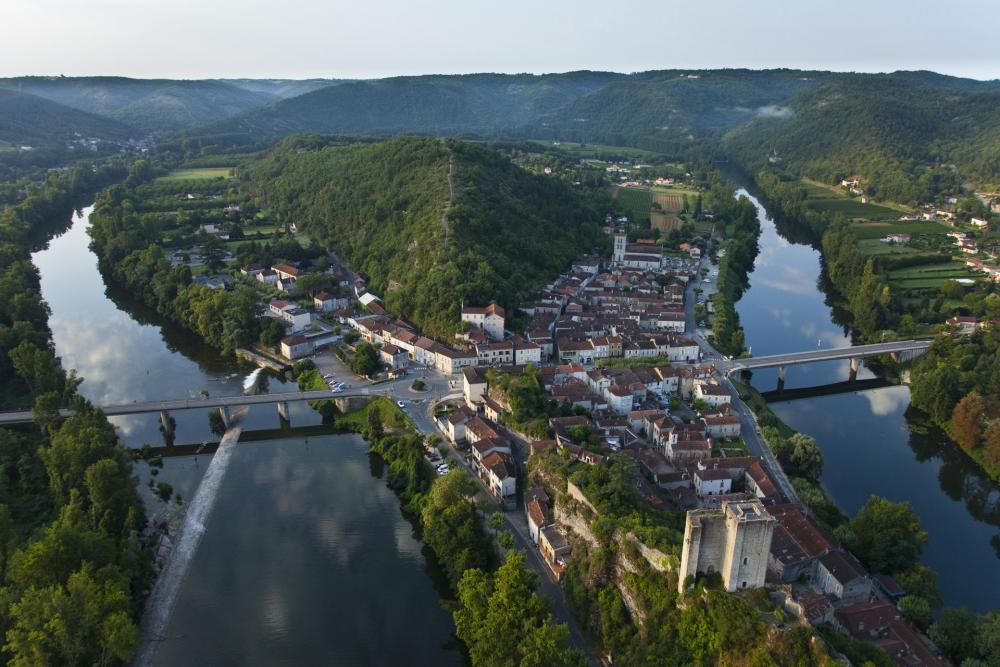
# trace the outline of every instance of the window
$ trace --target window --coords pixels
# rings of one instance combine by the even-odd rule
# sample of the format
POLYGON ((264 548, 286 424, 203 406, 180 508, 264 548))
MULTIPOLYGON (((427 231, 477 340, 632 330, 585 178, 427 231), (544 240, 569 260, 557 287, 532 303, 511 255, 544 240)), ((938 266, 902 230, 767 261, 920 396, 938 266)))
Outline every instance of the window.
POLYGON ((748 564, 748 557, 744 557, 743 560, 743 564, 746 565, 748 564))

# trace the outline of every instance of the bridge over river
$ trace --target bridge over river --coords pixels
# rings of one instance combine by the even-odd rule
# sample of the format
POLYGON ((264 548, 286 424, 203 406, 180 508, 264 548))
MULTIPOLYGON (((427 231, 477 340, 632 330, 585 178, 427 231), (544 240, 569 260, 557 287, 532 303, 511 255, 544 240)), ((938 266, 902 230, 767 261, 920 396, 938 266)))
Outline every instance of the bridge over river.
POLYGON ((908 340, 807 351, 757 357, 718 360, 714 362, 717 369, 727 375, 738 372, 777 367, 779 372, 779 383, 783 383, 787 366, 835 360, 850 360, 852 376, 857 373, 858 363, 861 359, 875 356, 890 355, 897 361, 906 361, 921 355, 930 347, 933 340, 908 340))
MULTIPOLYGON (((100 406, 106 416, 116 416, 159 412, 163 414, 179 410, 219 408, 228 422, 230 408, 268 404, 277 404, 279 412, 283 417, 287 417, 286 403, 298 401, 331 400, 346 402, 352 399, 380 396, 384 394, 371 386, 359 390, 334 393, 329 390, 319 390, 252 395, 241 395, 199 398, 172 399, 100 406)), ((28 423, 33 422, 33 413, 29 411, 0 413, 0 425, 28 423)), ((73 415, 73 410, 62 409, 60 415, 66 417, 73 415)))

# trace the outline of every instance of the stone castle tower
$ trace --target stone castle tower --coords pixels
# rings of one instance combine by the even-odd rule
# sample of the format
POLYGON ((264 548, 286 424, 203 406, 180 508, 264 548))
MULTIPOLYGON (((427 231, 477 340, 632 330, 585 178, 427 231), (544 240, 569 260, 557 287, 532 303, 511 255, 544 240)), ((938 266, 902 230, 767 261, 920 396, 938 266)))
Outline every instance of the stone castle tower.
POLYGON ((679 580, 679 586, 682 592, 686 578, 701 573, 721 573, 725 590, 732 591, 761 587, 764 583, 769 552, 774 530, 775 520, 766 510, 761 502, 757 499, 740 502, 724 502, 722 508, 717 510, 709 509, 694 510, 687 513, 679 580))
POLYGON ((623 262, 626 251, 627 241, 627 237, 625 233, 616 233, 614 237, 613 262, 618 263, 623 262))

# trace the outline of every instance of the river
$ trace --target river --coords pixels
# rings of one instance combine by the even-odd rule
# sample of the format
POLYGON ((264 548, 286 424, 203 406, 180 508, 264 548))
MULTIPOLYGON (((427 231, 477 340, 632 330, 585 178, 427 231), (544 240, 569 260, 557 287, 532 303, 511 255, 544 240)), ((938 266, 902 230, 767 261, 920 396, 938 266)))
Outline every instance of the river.
MULTIPOLYGON (((449 616, 441 606, 441 579, 384 481, 378 460, 369 456, 364 441, 353 435, 312 435, 308 439, 290 433, 285 437, 238 444, 203 538, 180 589, 171 622, 157 652, 155 665, 336 665, 463 664, 449 616)), ((58 357, 85 379, 79 392, 98 405, 138 400, 239 394, 249 369, 225 358, 182 329, 166 324, 139 304, 105 286, 88 243, 86 210, 74 217, 72 227, 32 257, 41 274, 42 292, 51 309, 50 323, 58 357)), ((171 513, 151 492, 146 482, 168 482, 184 501, 193 498, 211 455, 166 457, 162 470, 154 471, 143 461, 135 469, 151 517, 177 516, 177 502, 171 513)), ((163 445, 157 414, 113 418, 118 433, 127 446, 163 445)), ((177 444, 214 440, 206 411, 175 412, 177 444)), ((280 427, 273 405, 251 408, 243 433, 280 427)), ((318 424, 320 418, 304 403, 292 403, 292 422, 297 426, 318 424)), ((271 388, 285 380, 269 378, 271 388)))
MULTIPOLYGON (((826 458, 821 483, 832 500, 845 512, 852 516, 872 494, 911 504, 930 537, 922 561, 938 572, 941 591, 947 606, 965 606, 981 612, 996 608, 1000 592, 1000 489, 939 431, 915 428, 907 418, 910 391, 903 385, 859 392, 774 403, 771 407, 790 427, 816 438, 826 458)), ((750 347, 755 356, 850 345, 849 332, 835 322, 833 311, 820 285, 820 253, 810 246, 793 243, 783 237, 757 200, 750 197, 757 206, 762 227, 760 250, 750 277, 750 286, 736 306, 750 347)), ((816 386, 849 379, 849 363, 842 361, 788 367, 785 388, 816 386)), ((778 373, 771 369, 754 372, 753 385, 763 391, 775 389, 778 373)), ((858 377, 873 377, 863 368, 858 377)))

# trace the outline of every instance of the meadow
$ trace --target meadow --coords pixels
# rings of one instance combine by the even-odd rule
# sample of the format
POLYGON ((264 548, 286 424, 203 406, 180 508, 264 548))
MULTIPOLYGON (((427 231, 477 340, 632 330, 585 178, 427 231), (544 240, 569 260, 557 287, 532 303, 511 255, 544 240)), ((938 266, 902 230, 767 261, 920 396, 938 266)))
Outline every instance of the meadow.
POLYGON ((195 168, 177 169, 164 176, 157 178, 156 181, 171 181, 202 180, 220 178, 231 178, 234 169, 227 167, 204 167, 202 168, 195 168))

